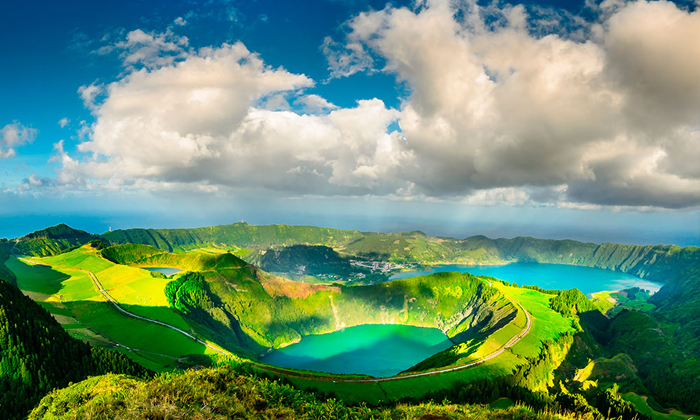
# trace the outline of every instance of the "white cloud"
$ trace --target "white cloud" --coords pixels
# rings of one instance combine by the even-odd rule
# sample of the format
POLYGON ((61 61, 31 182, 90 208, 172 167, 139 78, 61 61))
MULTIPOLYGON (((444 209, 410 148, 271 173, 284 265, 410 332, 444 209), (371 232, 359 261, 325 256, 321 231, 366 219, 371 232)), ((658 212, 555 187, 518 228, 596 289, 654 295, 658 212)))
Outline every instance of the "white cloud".
POLYGON ((175 34, 169 27, 165 32, 146 32, 140 29, 130 31, 123 38, 116 42, 97 49, 95 53, 102 55, 117 53, 123 61, 124 66, 128 69, 134 69, 142 67, 153 68, 171 64, 187 56, 189 48, 189 41, 187 37, 175 34))
POLYGON ((59 120, 58 123, 61 128, 65 128, 70 122, 70 119, 69 119, 65 117, 59 120))
POLYGON ((98 97, 103 91, 104 85, 99 84, 92 83, 94 84, 79 86, 78 92, 82 100, 84 105, 89 109, 94 110, 96 107, 96 101, 98 97))
POLYGON ((355 108, 339 109, 319 96, 297 94, 301 89, 313 87, 314 82, 305 76, 266 66, 259 57, 239 43, 218 48, 204 48, 177 63, 132 72, 119 81, 103 87, 105 99, 96 105, 93 101, 95 88, 85 87, 81 93, 93 107, 96 121, 91 127, 90 137, 77 147, 84 155, 78 160, 64 151, 62 142, 58 143, 56 160, 63 162, 57 185, 85 188, 95 187, 160 189, 186 185, 205 185, 212 190, 238 186, 257 187, 294 192, 330 194, 362 194, 388 188, 385 181, 397 167, 402 155, 399 134, 387 134, 387 126, 399 116, 396 110, 389 109, 378 99, 359 101, 355 108), (317 111, 316 115, 301 115, 284 109, 286 95, 296 96, 298 100, 317 111))
POLYGON ((29 143, 33 142, 38 134, 38 130, 30 127, 25 126, 15 120, 13 123, 5 125, 0 131, 0 159, 9 158, 16 155, 16 148, 29 143))
POLYGON ((337 106, 331 103, 324 98, 318 95, 314 94, 309 94, 298 98, 295 103, 303 106, 304 110, 311 113, 321 113, 338 108, 337 106))
POLYGON ((355 42, 349 42, 342 45, 334 41, 329 37, 325 37, 322 47, 322 50, 327 59, 329 64, 330 76, 332 78, 346 77, 356 73, 372 69, 373 67, 373 60, 362 44, 355 42))
POLYGON ((354 108, 340 108, 309 92, 315 82, 304 75, 269 67, 240 43, 193 50, 185 39, 166 34, 131 31, 122 52, 126 62, 137 63, 119 81, 103 86, 92 83, 79 91, 96 119, 76 156, 69 156, 59 143, 56 157, 63 163, 56 185, 89 188, 222 191, 237 187, 264 188, 294 194, 390 196, 396 199, 454 200, 470 204, 548 205, 576 208, 631 206, 638 208, 682 208, 700 205, 700 136, 697 130, 700 107, 700 80, 695 73, 700 63, 700 12, 686 12, 667 2, 610 3, 599 7, 599 20, 587 24, 578 18, 539 11, 532 19, 524 7, 492 4, 482 9, 475 2, 423 1, 414 9, 388 7, 358 15, 346 24, 346 39, 341 43, 327 38, 322 47, 329 58, 331 77, 347 76, 363 70, 392 73, 411 92, 398 110, 389 108, 379 99, 360 100, 354 108), (573 33, 542 33, 565 20, 573 33), (398 122, 402 132, 388 132, 393 123, 398 122), (290 111, 291 102, 307 114, 290 111))
MULTIPOLYGON (((530 19, 522 5, 480 8, 473 2, 462 3, 461 18, 455 18, 455 3, 444 0, 432 0, 414 10, 395 8, 360 14, 348 23, 347 45, 362 56, 372 55, 385 63, 384 69, 408 84, 412 94, 402 107, 399 123, 414 159, 402 177, 415 183, 415 192, 440 197, 474 195, 473 191, 515 187, 568 185, 566 199, 597 204, 675 207, 700 205, 700 178, 696 169, 700 150, 697 136, 690 135, 700 113, 700 78, 697 74, 700 62, 700 12, 689 13, 666 1, 606 4, 601 22, 577 32, 576 36, 533 35, 530 19), (588 33, 589 40, 577 39, 588 33)), ((333 75, 347 75, 357 71, 350 59, 347 66, 339 65, 336 53, 329 55, 333 75)))

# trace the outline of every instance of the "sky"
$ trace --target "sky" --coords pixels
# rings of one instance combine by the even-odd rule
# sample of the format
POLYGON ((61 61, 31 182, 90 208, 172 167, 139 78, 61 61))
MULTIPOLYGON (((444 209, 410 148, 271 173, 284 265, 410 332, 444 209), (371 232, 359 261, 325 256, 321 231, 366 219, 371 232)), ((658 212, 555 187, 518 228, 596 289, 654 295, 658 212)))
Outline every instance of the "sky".
POLYGON ((339 0, 272 1, 193 0, 53 1, 5 1, 0 24, 0 237, 13 238, 60 222, 95 233, 133 227, 176 228, 245 222, 257 224, 288 223, 377 231, 421 230, 431 235, 566 238, 595 242, 700 245, 700 42, 700 14, 697 1, 526 1, 425 0, 405 1, 339 0))

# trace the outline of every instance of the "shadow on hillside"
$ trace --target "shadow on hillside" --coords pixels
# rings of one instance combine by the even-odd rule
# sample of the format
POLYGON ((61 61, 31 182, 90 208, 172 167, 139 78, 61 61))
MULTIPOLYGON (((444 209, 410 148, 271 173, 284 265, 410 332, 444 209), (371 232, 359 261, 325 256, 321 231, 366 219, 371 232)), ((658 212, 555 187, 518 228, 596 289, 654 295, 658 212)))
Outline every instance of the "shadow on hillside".
POLYGON ((333 330, 335 326, 335 322, 332 316, 329 318, 313 315, 303 315, 292 321, 286 323, 274 320, 267 325, 268 330, 272 336, 278 336, 281 334, 285 333, 289 334, 290 330, 302 336, 318 333, 320 331, 333 330))
POLYGON ((360 300, 362 306, 368 306, 379 310, 383 308, 390 311, 399 311, 403 309, 406 298, 413 298, 414 296, 408 285, 404 282, 396 281, 395 282, 374 284, 367 286, 343 288, 343 293, 340 297, 345 300, 360 300))
MULTIPOLYGON (((154 324, 148 321, 137 318, 119 311, 111 302, 81 301, 66 302, 67 307, 75 318, 88 328, 108 339, 129 348, 177 357, 188 354, 203 354, 206 349, 202 346, 197 346, 199 351, 193 351, 194 346, 189 346, 180 351, 172 346, 183 345, 188 341, 195 343, 192 339, 165 326, 154 324)), ((173 315, 175 311, 169 307, 120 304, 119 306, 129 312, 139 316, 167 323, 172 323, 173 315)), ((190 334, 194 331, 198 337, 213 341, 230 351, 245 354, 240 347, 217 340, 217 331, 208 331, 193 323, 187 315, 183 317, 190 326, 186 327, 179 325, 177 327, 190 334)))
MULTIPOLYGON (((513 311, 506 316, 498 320, 493 324, 489 326, 494 317, 493 313, 489 316, 484 318, 463 332, 451 338, 454 343, 461 343, 470 340, 484 340, 494 333, 507 325, 517 317, 517 311, 513 311)), ((469 318, 465 318, 462 322, 467 322, 469 318)))
POLYGON ((554 372, 555 376, 555 382, 560 379, 569 379, 575 376, 577 370, 586 367, 590 360, 594 360, 605 355, 603 347, 609 340, 609 328, 611 320, 606 317, 598 310, 594 310, 579 313, 580 324, 583 331, 574 335, 573 343, 569 350, 565 356, 563 361, 554 372))
POLYGON ((16 258, 11 264, 19 264, 22 272, 14 274, 18 277, 18 284, 30 286, 25 288, 29 291, 47 294, 58 294, 63 287, 62 282, 70 278, 67 274, 57 271, 48 265, 38 264, 31 265, 16 258), (28 280, 23 282, 23 278, 28 280))

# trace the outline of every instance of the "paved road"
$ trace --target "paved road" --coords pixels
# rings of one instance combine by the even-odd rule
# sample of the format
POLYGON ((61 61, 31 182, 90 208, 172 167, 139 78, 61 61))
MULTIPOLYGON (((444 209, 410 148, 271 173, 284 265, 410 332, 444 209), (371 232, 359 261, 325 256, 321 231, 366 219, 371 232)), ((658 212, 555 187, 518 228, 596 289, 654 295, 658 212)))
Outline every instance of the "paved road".
MULTIPOLYGON (((435 375, 450 372, 461 370, 483 363, 500 355, 520 341, 523 337, 529 333, 532 323, 531 317, 527 310, 518 302, 510 300, 519 306, 526 316, 527 320, 527 325, 519 334, 513 337, 502 347, 498 350, 478 360, 459 366, 437 370, 406 375, 390 377, 365 379, 361 378, 323 377, 322 376, 310 375, 304 376, 288 370, 267 365, 255 365, 256 368, 271 372, 299 378, 347 383, 365 383, 394 381, 425 376, 435 375)), ((103 296, 110 301, 117 310, 129 316, 148 322, 154 323, 176 331, 221 354, 230 356, 229 353, 216 348, 201 340, 189 333, 170 324, 135 314, 122 308, 106 291, 93 273, 87 270, 78 270, 89 275, 95 285, 103 296)), ((36 263, 17 257, 19 259, 29 263, 36 264, 36 263)), ((14 245, 11 252, 14 253, 14 245)), ((489 285, 492 283, 488 281, 489 285)))
MULTIPOLYGON (((527 325, 520 333, 512 338, 502 347, 498 350, 478 360, 459 366, 432 371, 399 376, 380 378, 374 378, 370 379, 329 377, 303 376, 282 368, 270 367, 266 365, 256 365, 256 368, 295 377, 325 381, 341 382, 364 383, 393 381, 439 374, 461 370, 480 364, 497 357, 513 346, 529 333, 532 323, 530 315, 520 303, 510 300, 519 306, 526 316, 527 320, 527 325)), ((111 302, 117 310, 129 316, 148 322, 154 323, 174 330, 200 343, 213 350, 225 355, 229 355, 228 353, 214 347, 185 331, 166 323, 138 315, 123 309, 104 289, 94 274, 87 270, 79 270, 89 275, 101 294, 111 302)))
POLYGON ((160 325, 178 332, 217 352, 226 355, 230 354, 212 346, 202 340, 199 339, 193 335, 183 330, 164 322, 141 316, 126 310, 121 307, 116 300, 113 299, 103 288, 101 284, 93 273, 87 270, 78 270, 89 275, 95 285, 101 294, 110 301, 117 310, 129 316, 148 322, 160 325))

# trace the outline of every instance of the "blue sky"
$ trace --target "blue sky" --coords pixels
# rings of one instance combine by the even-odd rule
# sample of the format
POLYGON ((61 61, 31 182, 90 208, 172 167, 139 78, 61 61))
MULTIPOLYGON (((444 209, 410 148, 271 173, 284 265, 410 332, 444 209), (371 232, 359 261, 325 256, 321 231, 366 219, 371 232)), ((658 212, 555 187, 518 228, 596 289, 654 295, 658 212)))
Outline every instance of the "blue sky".
POLYGON ((700 244, 700 83, 697 79, 699 15, 693 2, 574 2, 480 3, 440 0, 403 2, 322 0, 294 1, 203 1, 48 2, 38 1, 8 2, 0 19, 0 50, 5 62, 0 72, 0 236, 13 237, 60 222, 98 233, 113 227, 184 227, 237 222, 311 224, 368 230, 420 229, 434 235, 511 237, 519 235, 604 242, 700 244))

